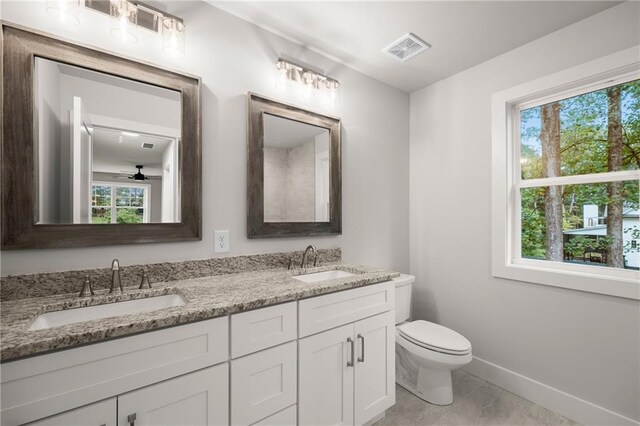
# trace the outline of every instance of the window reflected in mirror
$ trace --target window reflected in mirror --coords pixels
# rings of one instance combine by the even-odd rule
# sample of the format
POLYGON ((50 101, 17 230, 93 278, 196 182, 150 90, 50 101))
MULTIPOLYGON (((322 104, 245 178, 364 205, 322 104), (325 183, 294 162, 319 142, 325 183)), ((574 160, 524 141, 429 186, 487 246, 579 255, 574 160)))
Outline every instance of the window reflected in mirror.
POLYGON ((35 178, 36 185, 35 224, 131 224, 180 222, 181 171, 180 156, 182 108, 180 92, 159 87, 37 57, 35 61, 35 178))
POLYGON ((329 129, 264 113, 263 117, 264 121, 264 222, 330 222, 330 176, 329 129))

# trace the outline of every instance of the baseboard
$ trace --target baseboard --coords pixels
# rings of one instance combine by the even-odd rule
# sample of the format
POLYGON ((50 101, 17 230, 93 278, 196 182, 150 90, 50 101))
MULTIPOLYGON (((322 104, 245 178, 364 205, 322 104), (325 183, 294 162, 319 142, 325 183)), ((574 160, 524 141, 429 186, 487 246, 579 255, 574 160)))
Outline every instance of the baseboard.
POLYGON ((584 425, 610 425, 639 426, 640 422, 624 416, 559 390, 487 361, 474 357, 473 361, 462 369, 467 372, 524 398, 584 425))

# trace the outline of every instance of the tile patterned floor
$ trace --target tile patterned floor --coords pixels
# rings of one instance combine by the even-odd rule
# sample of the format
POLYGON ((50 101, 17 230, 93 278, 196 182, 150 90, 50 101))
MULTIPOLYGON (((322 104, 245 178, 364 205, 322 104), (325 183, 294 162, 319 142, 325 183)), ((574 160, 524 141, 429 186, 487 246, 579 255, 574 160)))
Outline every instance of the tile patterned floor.
POLYGON ((427 403, 397 385, 396 405, 386 412, 386 417, 374 425, 378 426, 455 425, 491 425, 510 426, 514 425, 545 426, 578 426, 579 424, 483 380, 462 371, 453 371, 454 403, 448 406, 436 406, 427 403))

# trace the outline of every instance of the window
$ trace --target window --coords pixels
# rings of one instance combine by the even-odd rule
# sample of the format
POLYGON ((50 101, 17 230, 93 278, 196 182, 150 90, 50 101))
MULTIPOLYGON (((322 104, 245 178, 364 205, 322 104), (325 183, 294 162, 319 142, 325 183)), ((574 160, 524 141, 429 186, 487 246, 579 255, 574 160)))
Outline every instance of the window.
POLYGON ((102 224, 115 223, 122 224, 149 223, 149 186, 142 184, 118 184, 106 182, 94 182, 92 188, 92 224, 102 224))
POLYGON ((640 77, 637 52, 634 48, 493 95, 493 230, 492 268, 494 276, 640 299, 640 252, 637 241, 640 237, 640 77))

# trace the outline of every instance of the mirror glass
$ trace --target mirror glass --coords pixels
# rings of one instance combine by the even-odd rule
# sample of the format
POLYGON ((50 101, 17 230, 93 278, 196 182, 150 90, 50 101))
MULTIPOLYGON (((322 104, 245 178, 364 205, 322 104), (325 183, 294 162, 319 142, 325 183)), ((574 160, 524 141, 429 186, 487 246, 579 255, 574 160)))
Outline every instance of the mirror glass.
POLYGON ((148 84, 37 57, 35 61, 35 178, 36 185, 35 224, 115 224, 180 222, 181 162, 181 93, 148 84))
POLYGON ((264 113, 264 222, 329 222, 330 182, 329 133, 328 129, 264 113))

